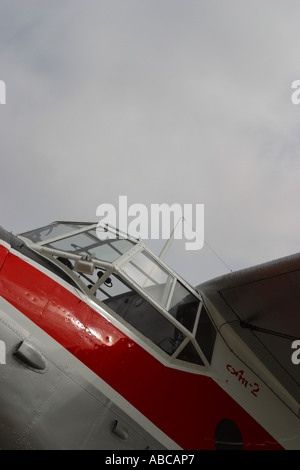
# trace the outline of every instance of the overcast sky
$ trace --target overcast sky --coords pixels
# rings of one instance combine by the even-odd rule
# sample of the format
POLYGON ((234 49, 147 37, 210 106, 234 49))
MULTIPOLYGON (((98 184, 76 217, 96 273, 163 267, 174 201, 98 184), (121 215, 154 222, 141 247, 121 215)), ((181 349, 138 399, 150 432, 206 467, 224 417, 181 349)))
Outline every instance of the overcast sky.
MULTIPOLYGON (((233 271, 299 251, 300 237, 299 202, 300 151, 300 107, 291 103, 292 82, 300 78, 299 55, 300 33, 300 3, 295 0, 49 0, 0 0, 0 79, 6 82, 6 105, 0 105, 1 182, 0 191, 0 225, 16 234, 57 220, 97 220, 96 209, 102 203, 113 203, 117 208, 119 195, 127 195, 129 204, 177 203, 205 204, 205 240, 233 271)), ((228 271, 211 250, 174 254, 175 244, 168 256, 172 264, 193 284, 228 271)))

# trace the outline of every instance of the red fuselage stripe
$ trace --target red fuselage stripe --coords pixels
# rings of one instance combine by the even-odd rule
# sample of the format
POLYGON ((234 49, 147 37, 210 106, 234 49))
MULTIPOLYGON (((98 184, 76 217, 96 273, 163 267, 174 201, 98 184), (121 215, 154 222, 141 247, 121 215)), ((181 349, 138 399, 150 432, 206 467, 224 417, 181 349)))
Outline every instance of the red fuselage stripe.
POLYGON ((166 367, 107 320, 53 279, 12 253, 6 254, 3 247, 0 251, 0 267, 2 258, 4 262, 0 272, 0 295, 64 347, 121 395, 153 423, 184 449, 214 449, 214 435, 217 424, 224 418, 232 419, 238 426, 243 436, 244 448, 248 449, 263 448, 281 449, 280 445, 247 413, 209 377, 198 375, 166 367))

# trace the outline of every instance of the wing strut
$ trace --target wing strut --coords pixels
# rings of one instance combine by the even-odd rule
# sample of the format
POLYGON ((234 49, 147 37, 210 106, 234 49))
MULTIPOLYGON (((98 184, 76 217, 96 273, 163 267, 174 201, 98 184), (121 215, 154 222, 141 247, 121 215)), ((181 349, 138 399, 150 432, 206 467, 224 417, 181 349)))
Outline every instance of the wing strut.
POLYGON ((240 323, 241 327, 250 329, 250 330, 264 333, 269 334, 287 339, 294 340, 298 339, 298 338, 291 335, 286 334, 274 331, 274 330, 267 329, 260 327, 254 325, 246 322, 245 321, 241 321, 240 323))

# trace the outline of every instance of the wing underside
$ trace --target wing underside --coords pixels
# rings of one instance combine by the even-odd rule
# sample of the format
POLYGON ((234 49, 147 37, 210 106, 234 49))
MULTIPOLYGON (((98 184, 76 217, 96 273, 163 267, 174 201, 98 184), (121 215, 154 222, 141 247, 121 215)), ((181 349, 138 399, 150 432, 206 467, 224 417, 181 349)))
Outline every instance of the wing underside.
POLYGON ((275 261, 227 275, 206 283, 199 286, 199 291, 216 306, 217 310, 222 312, 224 323, 231 322, 234 329, 258 358, 280 382, 299 404, 300 402, 300 365, 294 364, 292 360, 293 349, 292 344, 296 339, 300 340, 300 254, 295 254, 275 261))

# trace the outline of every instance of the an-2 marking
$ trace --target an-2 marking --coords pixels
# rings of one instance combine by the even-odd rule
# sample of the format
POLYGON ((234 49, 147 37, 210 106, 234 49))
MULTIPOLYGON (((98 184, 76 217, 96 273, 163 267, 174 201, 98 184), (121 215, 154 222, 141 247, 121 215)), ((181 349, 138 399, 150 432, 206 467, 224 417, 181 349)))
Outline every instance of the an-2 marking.
POLYGON ((244 376, 244 370, 235 370, 233 366, 229 364, 228 363, 226 367, 229 373, 237 377, 239 383, 240 382, 246 388, 251 388, 251 394, 256 398, 259 391, 259 385, 255 381, 252 385, 244 376))

